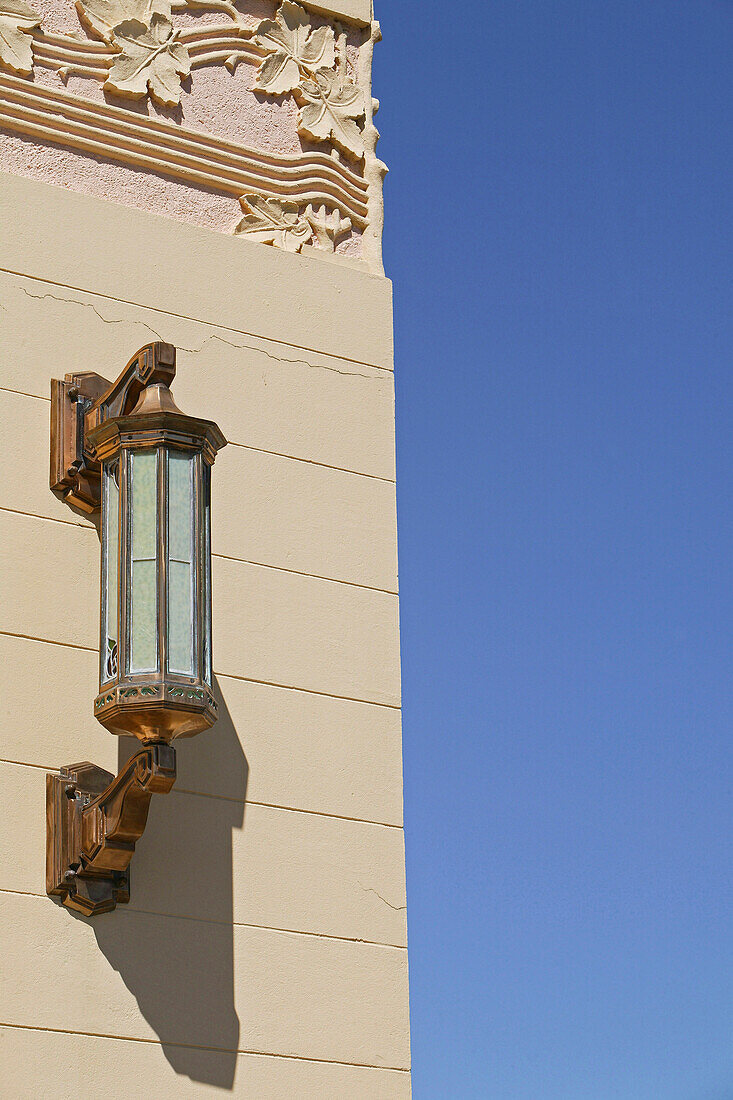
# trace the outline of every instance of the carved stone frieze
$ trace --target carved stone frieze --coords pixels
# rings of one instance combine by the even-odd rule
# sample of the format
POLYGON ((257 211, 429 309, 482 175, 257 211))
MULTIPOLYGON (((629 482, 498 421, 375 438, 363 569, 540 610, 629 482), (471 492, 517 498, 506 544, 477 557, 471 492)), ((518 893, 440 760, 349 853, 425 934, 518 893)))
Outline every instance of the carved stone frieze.
POLYGON ((80 0, 36 0, 38 12, 22 0, 0 0, 0 148, 6 169, 53 180, 63 170, 63 183, 107 197, 112 179, 117 200, 154 209, 298 253, 311 248, 367 263, 372 270, 381 270, 381 188, 385 168, 377 159, 371 88, 371 54, 379 29, 329 21, 291 0, 80 0), (223 212, 236 197, 244 214, 239 223, 223 212), (47 146, 60 146, 67 152, 60 156, 47 146))

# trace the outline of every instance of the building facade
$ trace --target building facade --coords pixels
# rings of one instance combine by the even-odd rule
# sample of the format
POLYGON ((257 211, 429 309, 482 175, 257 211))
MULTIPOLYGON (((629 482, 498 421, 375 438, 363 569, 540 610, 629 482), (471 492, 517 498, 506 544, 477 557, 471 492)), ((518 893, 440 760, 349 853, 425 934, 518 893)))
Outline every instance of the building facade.
POLYGON ((9 1098, 52 1096, 166 1097, 228 1092, 243 1097, 402 1098, 410 1095, 407 946, 402 801, 391 288, 381 264, 383 166, 378 157, 370 63, 380 33, 368 0, 77 0, 7 0, 0 8, 0 397, 5 474, 0 489, 2 588, 0 620, 2 855, 0 962, 0 1093, 9 1098), (88 919, 45 894, 45 775, 84 760, 116 773, 129 757, 132 744, 103 730, 92 710, 98 685, 100 533, 98 516, 72 510, 49 490, 50 379, 85 370, 114 380, 138 347, 163 340, 178 349, 174 397, 184 412, 217 421, 229 444, 217 458, 212 481, 213 682, 220 716, 212 730, 178 744, 178 777, 171 794, 155 798, 132 864, 130 902, 88 919))

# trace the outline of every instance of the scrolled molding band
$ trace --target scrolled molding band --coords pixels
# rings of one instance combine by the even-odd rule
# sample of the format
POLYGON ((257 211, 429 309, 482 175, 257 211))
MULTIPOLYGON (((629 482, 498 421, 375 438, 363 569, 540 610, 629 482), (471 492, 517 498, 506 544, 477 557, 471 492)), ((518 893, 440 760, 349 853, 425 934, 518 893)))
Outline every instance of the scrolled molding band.
POLYGON ((205 186, 238 198, 244 193, 255 191, 269 197, 291 199, 303 205, 310 203, 335 207, 362 229, 368 222, 367 187, 364 181, 330 158, 315 153, 296 157, 269 156, 174 125, 75 97, 71 93, 50 89, 4 73, 0 75, 0 124, 12 131, 68 146, 132 166, 147 168, 197 186, 205 186))

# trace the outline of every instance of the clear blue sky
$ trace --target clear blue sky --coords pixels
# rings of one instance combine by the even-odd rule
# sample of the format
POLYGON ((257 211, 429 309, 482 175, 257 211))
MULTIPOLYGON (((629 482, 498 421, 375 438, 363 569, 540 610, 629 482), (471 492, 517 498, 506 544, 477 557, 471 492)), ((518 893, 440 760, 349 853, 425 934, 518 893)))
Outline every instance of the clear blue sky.
POLYGON ((385 41, 377 49, 375 94, 382 98, 380 152, 392 169, 387 181, 386 265, 395 283, 406 813, 415 1100, 733 1100, 733 806, 731 650, 733 307, 731 296, 731 142, 732 0, 380 0, 385 41))

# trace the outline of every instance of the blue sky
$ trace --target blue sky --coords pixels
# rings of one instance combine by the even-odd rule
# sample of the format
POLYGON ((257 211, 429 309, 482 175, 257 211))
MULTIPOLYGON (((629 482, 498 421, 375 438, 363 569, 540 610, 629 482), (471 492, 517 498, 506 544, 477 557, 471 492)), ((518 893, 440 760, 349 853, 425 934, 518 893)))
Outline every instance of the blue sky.
POLYGON ((404 697, 405 782, 415 1100, 731 1100, 733 1096, 733 957, 731 692, 732 457, 731 138, 733 3, 729 0, 494 0, 458 5, 428 0, 380 0, 384 38, 375 57, 382 157, 389 163, 385 263, 395 284, 398 422, 398 492, 404 697))

